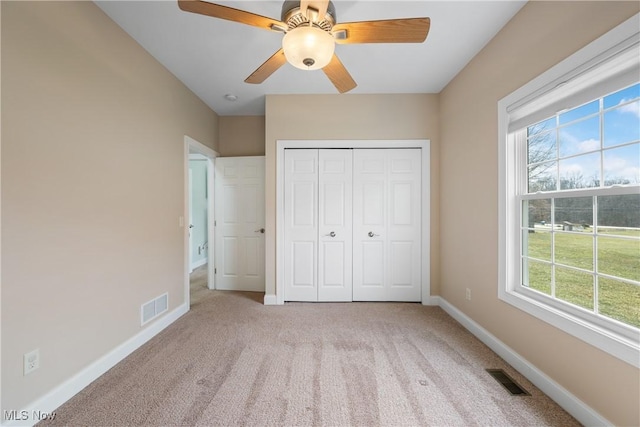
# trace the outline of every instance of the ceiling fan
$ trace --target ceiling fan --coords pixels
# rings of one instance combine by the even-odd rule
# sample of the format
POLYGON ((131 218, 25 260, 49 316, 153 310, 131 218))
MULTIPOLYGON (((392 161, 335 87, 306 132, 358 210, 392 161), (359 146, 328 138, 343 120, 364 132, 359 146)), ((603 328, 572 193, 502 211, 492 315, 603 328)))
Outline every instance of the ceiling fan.
POLYGON ((337 23, 335 8, 330 0, 317 0, 285 1, 282 7, 281 21, 241 10, 200 0, 178 0, 179 8, 185 11, 241 23, 284 34, 282 47, 250 75, 244 82, 258 84, 265 80, 287 61, 299 69, 310 70, 322 69, 340 93, 347 92, 358 86, 335 53, 335 43, 346 44, 371 43, 421 43, 426 39, 430 26, 429 17, 337 23))

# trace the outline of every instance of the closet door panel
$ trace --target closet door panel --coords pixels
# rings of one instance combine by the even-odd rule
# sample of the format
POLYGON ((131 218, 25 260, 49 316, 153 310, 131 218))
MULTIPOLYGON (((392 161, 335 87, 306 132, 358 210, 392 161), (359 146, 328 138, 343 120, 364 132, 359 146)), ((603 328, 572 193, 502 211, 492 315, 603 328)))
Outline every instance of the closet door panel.
POLYGON ((421 295, 421 153, 419 149, 401 149, 399 150, 388 150, 388 168, 387 181, 390 195, 389 210, 389 219, 387 231, 389 250, 388 264, 389 268, 387 301, 421 301, 421 295))
POLYGON ((318 225, 318 149, 304 149, 302 150, 286 150, 285 155, 285 187, 284 191, 285 201, 285 264, 284 268, 285 292, 285 301, 317 301, 317 283, 318 237, 317 233, 318 225))
POLYGON ((354 155, 353 238, 354 242, 353 301, 386 301, 387 253, 386 236, 387 210, 386 160, 385 155, 386 150, 361 150, 354 150, 354 155))
POLYGON ((419 149, 363 149, 354 151, 354 268, 353 299, 359 301, 421 301, 421 212, 421 154, 419 149))
POLYGON ((319 150, 318 161, 319 170, 318 179, 319 196, 318 257, 318 301, 352 301, 352 167, 352 150, 335 149, 319 150))
MULTIPOLYGON (((311 241, 297 241, 292 243, 291 260, 292 286, 294 289, 301 288, 306 288, 315 289, 315 259, 316 257, 315 242, 311 241)), ((299 289, 298 292, 304 292, 304 289, 299 289)))

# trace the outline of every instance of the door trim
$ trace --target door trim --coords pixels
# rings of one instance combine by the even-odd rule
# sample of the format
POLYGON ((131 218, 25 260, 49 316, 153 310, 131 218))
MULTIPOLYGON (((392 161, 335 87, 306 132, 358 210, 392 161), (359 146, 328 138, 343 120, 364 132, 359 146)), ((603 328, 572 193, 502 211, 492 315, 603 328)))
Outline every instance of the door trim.
POLYGON ((214 180, 215 164, 214 159, 220 155, 210 148, 190 137, 185 134, 184 139, 183 167, 184 171, 184 208, 183 215, 178 222, 183 229, 183 260, 184 300, 190 307, 190 282, 189 277, 190 267, 189 246, 189 228, 185 224, 190 217, 189 194, 190 194, 189 177, 189 164, 190 154, 199 154, 207 158, 207 186, 209 190, 209 196, 207 202, 207 240, 209 243, 207 257, 207 276, 209 289, 215 289, 214 262, 214 248, 211 246, 214 241, 215 232, 214 223, 214 180))
POLYGON ((422 171, 421 182, 422 235, 421 240, 422 259, 421 270, 421 300, 423 305, 432 305, 430 290, 430 150, 430 139, 416 139, 414 140, 276 140, 276 147, 276 272, 275 295, 265 294, 264 301, 265 305, 279 305, 284 304, 284 229, 285 225, 284 216, 284 157, 285 149, 300 148, 316 148, 320 149, 343 148, 421 148, 421 155, 422 171))

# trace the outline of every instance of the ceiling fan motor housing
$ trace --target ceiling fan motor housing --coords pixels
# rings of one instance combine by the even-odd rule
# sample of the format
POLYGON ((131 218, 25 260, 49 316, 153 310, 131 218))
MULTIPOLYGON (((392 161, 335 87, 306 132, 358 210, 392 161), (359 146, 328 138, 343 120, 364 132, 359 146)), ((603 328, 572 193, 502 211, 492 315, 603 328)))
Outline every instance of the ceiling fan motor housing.
POLYGON ((317 12, 312 9, 308 10, 307 16, 302 14, 300 8, 300 1, 292 0, 288 0, 283 3, 281 17, 282 22, 286 23, 289 31, 300 26, 311 24, 325 31, 330 32, 337 19, 336 16, 335 8, 332 2, 329 2, 324 18, 321 20, 318 19, 317 12))

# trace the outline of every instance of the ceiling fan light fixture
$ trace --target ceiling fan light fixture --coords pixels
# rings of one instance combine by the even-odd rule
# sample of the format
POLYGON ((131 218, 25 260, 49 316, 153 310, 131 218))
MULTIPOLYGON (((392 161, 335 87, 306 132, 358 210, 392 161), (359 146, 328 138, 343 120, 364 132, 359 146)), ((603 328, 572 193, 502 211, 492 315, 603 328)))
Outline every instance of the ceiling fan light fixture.
POLYGON ((303 26, 292 29, 284 35, 282 44, 285 56, 288 62, 299 69, 310 70, 315 70, 323 68, 328 65, 332 58, 335 50, 335 41, 332 35, 326 31, 313 26, 303 26))

